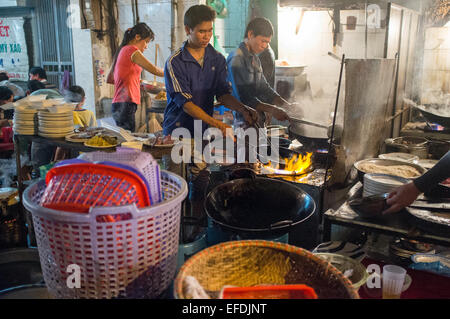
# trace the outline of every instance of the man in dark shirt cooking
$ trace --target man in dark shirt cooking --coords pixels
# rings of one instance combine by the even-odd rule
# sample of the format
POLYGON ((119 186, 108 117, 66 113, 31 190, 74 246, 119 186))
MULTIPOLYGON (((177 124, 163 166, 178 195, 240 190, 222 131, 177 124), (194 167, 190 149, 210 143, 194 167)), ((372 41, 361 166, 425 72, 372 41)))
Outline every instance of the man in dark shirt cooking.
POLYGON ((386 203, 390 206, 384 213, 385 214, 397 212, 413 203, 416 200, 420 193, 426 192, 434 187, 438 184, 450 177, 450 151, 441 158, 439 162, 424 174, 416 179, 412 182, 399 187, 390 193, 386 203))
MULTIPOLYGON (((258 111, 260 123, 258 124, 263 125, 265 118, 265 112, 269 113, 274 116, 277 120, 283 121, 290 120, 283 108, 291 105, 288 101, 284 100, 268 83, 263 73, 261 62, 257 55, 263 52, 268 46, 273 34, 273 27, 270 21, 265 18, 254 18, 247 26, 244 40, 236 50, 230 53, 227 59, 228 69, 228 79, 232 83, 233 91, 233 95, 243 103, 253 108, 258 111)), ((235 126, 242 126, 243 122, 241 114, 235 113, 235 126)))

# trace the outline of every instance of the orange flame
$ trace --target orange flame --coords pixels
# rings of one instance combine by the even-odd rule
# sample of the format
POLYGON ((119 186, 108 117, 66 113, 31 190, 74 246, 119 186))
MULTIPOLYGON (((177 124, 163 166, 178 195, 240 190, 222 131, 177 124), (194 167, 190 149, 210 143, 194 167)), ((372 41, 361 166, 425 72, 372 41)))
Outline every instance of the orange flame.
POLYGON ((281 170, 278 163, 275 168, 270 161, 265 167, 276 172, 276 173, 297 175, 301 174, 307 170, 312 164, 311 156, 312 158, 312 153, 308 153, 305 155, 299 155, 295 154, 294 156, 289 159, 284 157, 285 164, 283 169, 281 170))

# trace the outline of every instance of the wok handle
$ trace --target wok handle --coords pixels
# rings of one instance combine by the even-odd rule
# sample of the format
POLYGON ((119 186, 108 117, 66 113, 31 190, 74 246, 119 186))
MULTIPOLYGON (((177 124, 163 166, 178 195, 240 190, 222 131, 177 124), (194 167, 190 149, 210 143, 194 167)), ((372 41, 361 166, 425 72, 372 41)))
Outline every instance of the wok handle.
POLYGON ((282 220, 284 221, 280 221, 270 225, 269 227, 270 229, 283 227, 284 226, 288 226, 292 224, 294 222, 291 220, 282 220))

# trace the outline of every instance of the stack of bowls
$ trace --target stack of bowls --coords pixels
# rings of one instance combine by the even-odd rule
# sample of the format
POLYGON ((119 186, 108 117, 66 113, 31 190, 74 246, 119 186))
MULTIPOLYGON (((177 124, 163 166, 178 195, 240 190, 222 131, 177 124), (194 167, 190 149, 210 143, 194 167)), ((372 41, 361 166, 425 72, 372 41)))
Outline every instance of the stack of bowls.
POLYGON ((72 111, 68 111, 53 113, 46 111, 38 111, 39 135, 44 137, 53 138, 57 138, 64 137, 74 131, 73 116, 72 111))
POLYGON ((16 108, 13 119, 13 129, 15 134, 26 135, 36 135, 37 121, 36 116, 37 110, 35 109, 20 108, 16 108))
POLYGON ((366 197, 375 195, 379 195, 389 193, 396 188, 402 185, 406 184, 410 182, 409 180, 404 178, 391 175, 381 174, 377 174, 365 174, 364 177, 363 197, 366 197))

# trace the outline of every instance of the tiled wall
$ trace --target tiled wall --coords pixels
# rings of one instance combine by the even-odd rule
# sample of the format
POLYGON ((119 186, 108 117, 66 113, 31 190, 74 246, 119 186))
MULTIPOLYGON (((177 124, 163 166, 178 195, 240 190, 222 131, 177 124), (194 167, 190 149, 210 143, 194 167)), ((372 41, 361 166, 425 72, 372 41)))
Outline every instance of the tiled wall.
POLYGON ((450 94, 450 27, 443 27, 441 28, 430 28, 426 30, 425 41, 423 67, 422 96, 422 104, 435 103, 442 103, 445 94, 447 94, 447 101, 450 94))
MULTIPOLYGON (((143 53, 153 64, 155 61, 155 49, 157 43, 160 49, 157 56, 157 64, 159 67, 163 67, 165 60, 170 56, 170 47, 171 41, 170 37, 171 31, 171 0, 162 0, 158 1, 154 0, 139 0, 138 5, 138 13, 141 22, 145 22, 152 29, 155 34, 155 40, 149 44, 148 49, 143 53)), ((122 39, 124 31, 134 25, 133 16, 133 11, 131 3, 131 0, 118 0, 119 18, 119 29, 120 39, 122 39)), ((151 75, 147 72, 143 72, 144 76, 148 79, 153 81, 153 75, 151 75)), ((157 81, 163 81, 160 77, 157 81)))
POLYGON ((215 22, 215 29, 219 44, 223 49, 226 54, 227 54, 236 49, 243 40, 245 30, 249 13, 249 4, 250 0, 233 0, 227 2, 228 15, 224 18, 217 18, 215 22))

